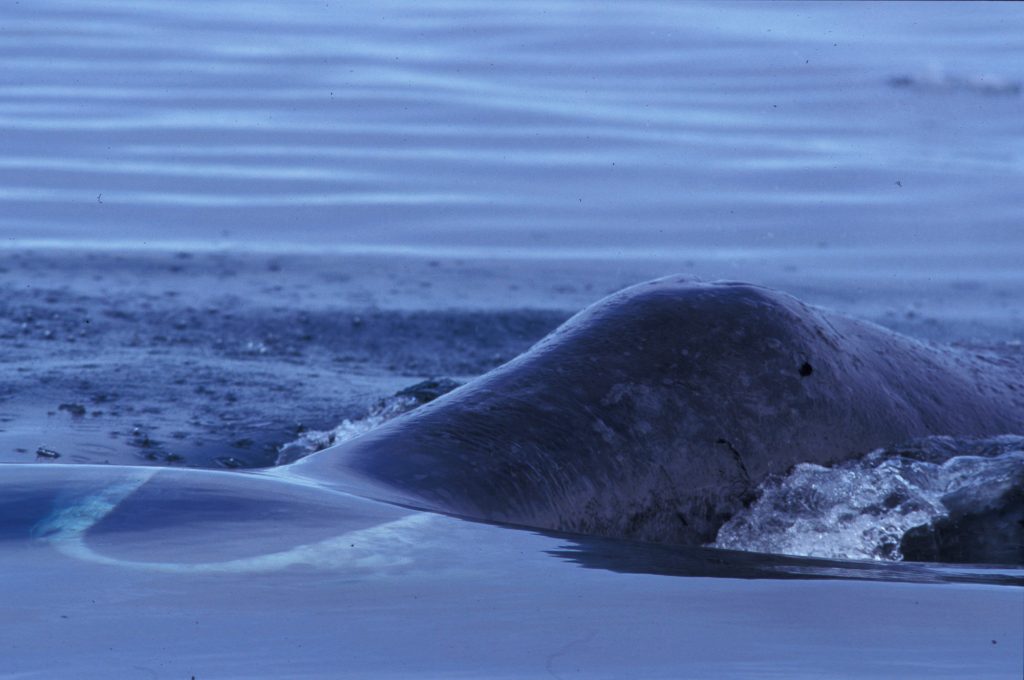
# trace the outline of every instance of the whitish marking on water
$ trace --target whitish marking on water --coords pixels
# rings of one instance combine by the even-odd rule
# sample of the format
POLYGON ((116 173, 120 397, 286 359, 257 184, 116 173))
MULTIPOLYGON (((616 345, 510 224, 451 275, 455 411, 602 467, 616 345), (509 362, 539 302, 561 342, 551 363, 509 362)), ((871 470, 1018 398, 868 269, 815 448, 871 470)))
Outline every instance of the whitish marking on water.
POLYGON ((373 573, 411 563, 418 530, 433 518, 429 513, 412 513, 394 521, 337 535, 321 541, 296 546, 285 550, 229 560, 196 563, 154 562, 120 559, 97 552, 87 542, 87 532, 146 483, 159 470, 141 470, 128 478, 119 480, 76 502, 57 509, 33 527, 32 536, 48 543, 61 554, 79 560, 106 565, 170 573, 251 573, 276 571, 294 566, 302 565, 325 569, 363 570, 373 573))

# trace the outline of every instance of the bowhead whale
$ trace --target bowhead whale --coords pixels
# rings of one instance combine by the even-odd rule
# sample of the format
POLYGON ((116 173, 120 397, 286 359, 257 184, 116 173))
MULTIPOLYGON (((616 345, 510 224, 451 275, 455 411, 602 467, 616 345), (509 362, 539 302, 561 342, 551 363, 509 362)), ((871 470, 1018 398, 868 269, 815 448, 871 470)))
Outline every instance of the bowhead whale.
POLYGON ((521 356, 420 408, 349 442, 324 450, 294 464, 291 473, 388 501, 471 518, 537 528, 681 544, 711 542, 722 523, 750 500, 759 482, 803 462, 831 464, 925 435, 981 436, 1024 432, 1024 370, 1005 359, 925 344, 869 323, 822 311, 783 293, 750 284, 730 282, 703 283, 676 275, 627 288, 581 311, 521 356))

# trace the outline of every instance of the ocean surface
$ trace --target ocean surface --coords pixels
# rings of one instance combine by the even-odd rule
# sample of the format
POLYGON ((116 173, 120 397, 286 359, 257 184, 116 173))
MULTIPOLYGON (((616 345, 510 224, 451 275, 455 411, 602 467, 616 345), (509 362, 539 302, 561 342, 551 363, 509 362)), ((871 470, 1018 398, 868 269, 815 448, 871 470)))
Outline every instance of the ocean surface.
MULTIPOLYGON (((0 9, 0 335, 0 460, 26 469, 9 477, 0 538, 51 522, 74 540, 52 565, 16 541, 0 542, 0 559, 15 583, 45 572, 61 584, 78 572, 76 507, 92 507, 90 523, 120 512, 127 529, 102 534, 110 553, 165 560, 178 543, 213 554, 232 524, 266 539, 272 527, 245 482, 210 481, 196 497, 187 485, 202 468, 258 475, 379 424, 518 355, 579 309, 626 285, 673 273, 757 282, 920 339, 1024 363, 1024 9, 1009 3, 924 3, 418 2, 11 0, 0 9), (140 487, 165 517, 116 509, 140 487), (198 496, 212 513, 197 524, 169 519, 198 496), (164 548, 138 537, 164 529, 164 548), (110 465, 116 483, 104 491, 102 465, 110 465)), ((944 581, 947 560, 900 539, 955 512, 983 518, 1013 505, 1024 483, 1024 431, 980 440, 937 438, 899 444, 835 468, 804 465, 762 487, 757 502, 725 526, 713 548, 840 560, 795 567, 779 557, 717 557, 717 550, 680 554, 581 540, 588 605, 561 602, 571 625, 552 615, 534 628, 573 635, 535 669, 481 657, 472 666, 432 665, 436 678, 468 668, 478 677, 560 676, 565 658, 608 674, 634 665, 616 645, 587 637, 588 611, 631 611, 668 678, 680 669, 645 618, 645 602, 698 597, 707 582, 722 581, 698 615, 722 606, 716 655, 732 631, 752 645, 750 666, 699 662, 706 677, 821 677, 852 630, 863 636, 889 606, 899 612, 870 670, 853 654, 847 676, 1008 677, 1024 660, 1018 645, 1024 546, 1010 545, 997 565, 951 572, 961 583, 910 587, 904 581, 944 581), (766 630, 793 632, 792 640, 747 630, 749 588, 727 580, 803 569, 839 583, 755 587, 766 630), (801 617, 821 595, 839 609, 863 611, 856 623, 801 617), (934 639, 912 636, 901 620, 946 626, 934 639), (959 621, 988 621, 994 628, 975 641, 959 621), (798 640, 803 665, 777 661, 798 640), (595 592, 636 592, 603 606, 595 592), (844 584, 845 577, 880 580, 880 587, 844 584)), ((437 542, 464 551, 464 533, 487 555, 460 601, 461 621, 474 621, 476 603, 527 571, 538 585, 498 607, 506 623, 530 619, 555 583, 574 583, 576 571, 548 566, 556 541, 507 531, 529 556, 519 573, 498 532, 443 521, 437 542)), ((52 675, 43 613, 75 600, 82 615, 134 620, 126 603, 93 612, 81 592, 56 590, 46 596, 5 593, 16 618, 37 623, 3 651, 26 677, 52 675)), ((449 586, 447 565, 413 578, 382 576, 361 614, 387 631, 418 629, 436 610, 412 603, 414 592, 438 598, 449 586)), ((193 585, 184 578, 160 583, 160 608, 223 598, 209 612, 222 624, 203 638, 217 641, 232 621, 231 588, 260 589, 262 582, 193 585)), ((122 579, 124 563, 105 557, 87 566, 98 589, 148 588, 145 576, 122 579)), ((140 664, 101 655, 86 632, 75 655, 96 678, 140 664)), ((220 659, 220 670, 259 671, 251 657, 220 656, 185 635, 182 658, 220 659)), ((319 607, 323 593, 289 573, 276 605, 287 610, 289 593, 319 607)), ((488 620, 461 633, 486 649, 493 624, 514 652, 518 637, 488 620)), ((287 620, 313 638, 330 628, 301 608, 287 620)), ((406 658, 389 650, 359 657, 364 672, 406 658)), ((263 650, 284 674, 286 637, 263 650)), ((306 661, 309 678, 322 676, 323 650, 306 661)), ((519 640, 537 655, 548 633, 519 640)), ((274 621, 273 611, 253 611, 253 627, 274 621)), ((700 630, 697 615, 672 625, 700 630)), ((393 542, 381 552, 405 565, 393 542)))
POLYGON ((8 244, 240 247, 276 251, 386 251, 542 257, 627 256, 676 260, 712 252, 724 258, 783 252, 811 257, 834 248, 899 273, 1005 277, 1018 268, 1022 208, 1024 12, 1012 4, 693 3, 473 2, 146 2, 36 0, 6 3, 0 22, 0 140, 0 234, 8 244))

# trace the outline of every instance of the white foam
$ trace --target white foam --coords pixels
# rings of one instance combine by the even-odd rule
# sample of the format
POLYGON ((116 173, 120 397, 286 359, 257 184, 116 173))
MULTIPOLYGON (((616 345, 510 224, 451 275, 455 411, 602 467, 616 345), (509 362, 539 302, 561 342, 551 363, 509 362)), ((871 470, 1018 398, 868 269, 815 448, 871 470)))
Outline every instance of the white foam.
MULTIPOLYGON (((958 455, 939 463, 905 456, 898 452, 879 450, 861 459, 830 468, 809 464, 798 464, 787 477, 770 480, 762 486, 758 500, 724 524, 711 547, 758 552, 844 559, 901 560, 900 540, 909 529, 944 517, 949 513, 943 499, 950 494, 967 490, 982 494, 1004 488, 1024 466, 1024 449, 1019 441, 989 440, 1005 449, 995 455, 958 455)), ((936 438, 935 444, 949 444, 936 438)))
POLYGON ((397 394, 383 399, 364 417, 350 420, 346 419, 332 430, 303 432, 296 440, 280 446, 274 465, 282 465, 293 462, 328 447, 353 439, 418 406, 420 402, 413 396, 397 394))

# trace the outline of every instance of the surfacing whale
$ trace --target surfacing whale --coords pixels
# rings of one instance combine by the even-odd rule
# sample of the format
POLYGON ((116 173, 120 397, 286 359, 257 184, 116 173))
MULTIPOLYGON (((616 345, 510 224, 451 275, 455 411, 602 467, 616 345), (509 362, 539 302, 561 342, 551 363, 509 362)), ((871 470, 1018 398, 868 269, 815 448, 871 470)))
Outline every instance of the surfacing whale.
POLYGON ((981 436, 1024 432, 1024 377, 1020 366, 996 357, 925 344, 877 326, 811 307, 786 294, 746 283, 704 283, 676 275, 627 288, 583 310, 519 357, 420 408, 355 439, 313 455, 293 465, 291 472, 363 495, 470 518, 537 528, 678 544, 700 544, 712 541, 721 524, 750 501, 760 481, 802 462, 831 464, 925 435, 981 436))

